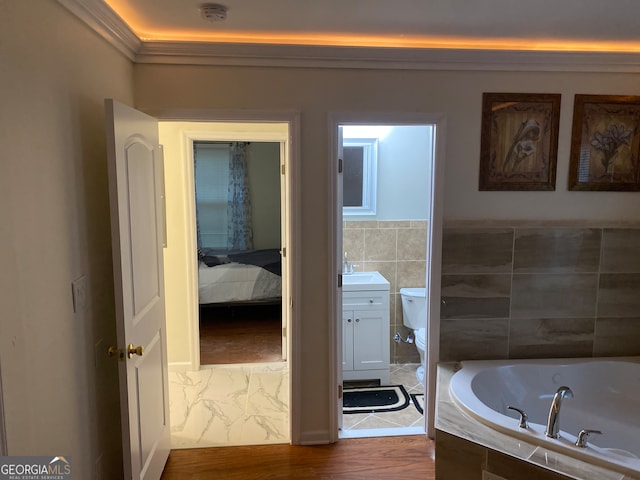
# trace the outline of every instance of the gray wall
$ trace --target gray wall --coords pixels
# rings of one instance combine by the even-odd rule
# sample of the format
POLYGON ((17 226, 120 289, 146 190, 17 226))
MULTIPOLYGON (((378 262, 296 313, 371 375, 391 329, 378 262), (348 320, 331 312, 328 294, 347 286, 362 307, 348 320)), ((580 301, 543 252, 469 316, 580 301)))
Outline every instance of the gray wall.
POLYGON ((640 228, 603 228, 537 224, 533 226, 470 226, 445 229, 443 243, 440 360, 608 356, 640 354, 640 228))

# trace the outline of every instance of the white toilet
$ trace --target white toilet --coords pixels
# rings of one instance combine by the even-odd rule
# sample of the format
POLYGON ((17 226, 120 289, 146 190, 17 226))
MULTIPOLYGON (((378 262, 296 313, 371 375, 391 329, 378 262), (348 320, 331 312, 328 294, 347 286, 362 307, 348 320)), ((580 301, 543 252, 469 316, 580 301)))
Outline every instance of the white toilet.
POLYGON ((421 383, 424 384, 425 372, 426 346, 425 336, 426 330, 426 288, 401 288, 400 292, 402 300, 403 314, 403 324, 414 331, 415 343, 420 356, 420 365, 416 372, 416 376, 421 383))

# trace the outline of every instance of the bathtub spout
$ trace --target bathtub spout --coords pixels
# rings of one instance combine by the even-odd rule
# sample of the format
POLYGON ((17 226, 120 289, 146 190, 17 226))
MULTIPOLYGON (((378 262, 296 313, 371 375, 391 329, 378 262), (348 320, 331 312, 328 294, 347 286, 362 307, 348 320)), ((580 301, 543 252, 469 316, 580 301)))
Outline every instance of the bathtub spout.
POLYGON ((546 437, 557 439, 559 431, 559 417, 561 405, 564 398, 573 398, 573 393, 569 387, 565 386, 560 386, 554 396, 550 408, 547 427, 545 433, 546 437))

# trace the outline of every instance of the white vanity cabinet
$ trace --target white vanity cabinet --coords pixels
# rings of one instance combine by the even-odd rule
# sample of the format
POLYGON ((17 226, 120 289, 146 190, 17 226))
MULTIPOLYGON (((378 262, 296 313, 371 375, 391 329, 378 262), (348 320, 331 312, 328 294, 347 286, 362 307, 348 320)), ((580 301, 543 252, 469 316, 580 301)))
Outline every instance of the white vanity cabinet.
POLYGON ((381 385, 389 384, 390 341, 389 298, 389 284, 385 280, 386 284, 370 285, 376 290, 367 290, 349 291, 347 287, 343 292, 343 319, 342 326, 343 380, 372 380, 379 379, 381 385))

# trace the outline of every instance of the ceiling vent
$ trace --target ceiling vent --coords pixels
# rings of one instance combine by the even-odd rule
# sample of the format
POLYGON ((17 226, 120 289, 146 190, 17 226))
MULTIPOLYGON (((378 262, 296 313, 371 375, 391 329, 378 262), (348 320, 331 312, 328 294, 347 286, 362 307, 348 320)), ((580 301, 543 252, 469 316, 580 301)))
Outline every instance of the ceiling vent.
POLYGON ((224 21, 227 17, 227 11, 228 9, 225 5, 213 3, 205 4, 200 6, 201 17, 211 22, 224 21))

